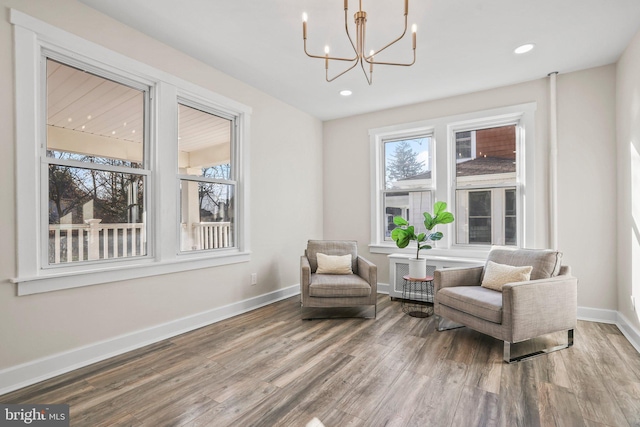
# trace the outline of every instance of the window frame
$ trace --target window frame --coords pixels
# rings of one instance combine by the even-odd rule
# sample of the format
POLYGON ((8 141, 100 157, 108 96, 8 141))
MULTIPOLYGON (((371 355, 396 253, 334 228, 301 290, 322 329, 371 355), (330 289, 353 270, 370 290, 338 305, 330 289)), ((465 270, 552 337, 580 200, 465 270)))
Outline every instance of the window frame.
POLYGON ((386 189, 387 182, 386 177, 387 168, 386 161, 386 143, 398 142, 416 139, 424 138, 428 140, 428 151, 432 159, 434 143, 433 135, 431 131, 426 132, 409 132, 398 137, 388 138, 382 137, 380 140, 381 147, 382 175, 381 193, 380 197, 381 207, 383 214, 381 219, 383 230, 380 230, 381 238, 385 241, 392 242, 391 237, 387 238, 386 233, 387 216, 386 212, 387 202, 387 197, 389 194, 414 193, 427 193, 430 200, 434 200, 434 178, 435 172, 432 160, 430 165, 432 174, 431 185, 422 185, 413 187, 393 189, 386 189))
MULTIPOLYGON (((177 103, 231 121, 230 154, 230 165, 231 173, 229 179, 213 178, 184 174, 180 174, 178 165, 176 165, 176 177, 178 181, 178 195, 177 206, 179 211, 181 207, 180 190, 181 181, 202 182, 227 185, 232 185, 234 190, 234 200, 237 194, 238 183, 237 160, 239 158, 237 137, 238 133, 238 116, 217 109, 216 106, 209 103, 204 103, 200 100, 195 99, 192 95, 184 92, 179 92, 177 99, 177 103)), ((222 253, 233 251, 238 248, 238 227, 234 214, 233 237, 234 246, 226 248, 204 249, 193 251, 182 250, 181 245, 178 246, 178 255, 187 255, 195 253, 209 252, 222 253)), ((178 242, 181 242, 181 213, 178 212, 178 221, 177 226, 178 242)), ((176 149, 179 149, 179 144, 176 140, 176 149)))
MULTIPOLYGON (((415 246, 401 249, 393 243, 380 238, 384 213, 381 208, 381 190, 383 183, 384 166, 380 144, 383 139, 390 139, 407 134, 428 131, 432 132, 433 156, 432 165, 433 201, 446 201, 450 212, 455 205, 455 167, 456 163, 455 142, 455 131, 478 128, 480 126, 492 127, 496 123, 502 124, 508 122, 518 123, 520 149, 517 154, 519 180, 518 207, 518 247, 532 247, 535 233, 533 197, 535 193, 535 114, 537 107, 536 101, 502 107, 371 129, 369 130, 370 150, 370 180, 371 198, 370 213, 371 219, 369 248, 371 253, 390 254, 398 253, 411 254, 415 252, 415 246)), ((472 260, 485 259, 492 245, 455 245, 455 220, 453 224, 439 225, 437 229, 444 233, 444 238, 432 249, 428 251, 428 256, 472 260)))
MULTIPOLYGON (((457 190, 478 191, 483 190, 490 191, 492 200, 491 205, 491 217, 492 241, 494 237, 494 223, 500 222, 496 220, 494 190, 502 188, 507 189, 516 188, 516 244, 512 247, 523 247, 524 232, 523 207, 525 201, 523 193, 524 177, 523 173, 526 168, 524 162, 525 157, 523 153, 525 146, 525 130, 523 120, 525 112, 522 113, 507 114, 495 116, 488 116, 472 120, 466 120, 450 123, 448 127, 449 152, 454 154, 449 163, 451 170, 451 191, 449 196, 451 211, 456 217, 457 203, 457 190), (487 185, 483 184, 458 187, 456 173, 457 161, 455 157, 456 147, 456 133, 460 132, 480 130, 515 125, 516 165, 516 175, 514 183, 487 185)), ((458 243, 459 227, 453 226, 452 247, 457 248, 470 249, 470 247, 481 248, 481 247, 490 248, 493 244, 458 243)), ((504 229, 504 222, 500 227, 504 229)), ((500 200, 505 200, 503 195, 500 200)), ((499 210, 504 209, 503 205, 499 210)))
POLYGON ((372 188, 372 211, 378 214, 372 214, 371 229, 372 242, 380 242, 385 246, 394 244, 392 240, 386 238, 385 228, 386 224, 385 195, 389 192, 386 187, 385 143, 415 138, 429 138, 429 142, 432 161, 431 162, 432 173, 431 186, 418 187, 395 192, 430 192, 431 200, 434 201, 435 175, 435 156, 434 129, 430 126, 423 126, 417 123, 416 126, 394 126, 378 130, 374 129, 369 132, 371 143, 371 153, 372 166, 371 170, 372 188))
POLYGON ((249 134, 251 109, 243 104, 69 33, 14 9, 10 9, 10 21, 14 28, 15 111, 16 159, 16 198, 16 238, 17 276, 9 280, 17 285, 17 296, 38 293, 244 262, 250 261, 248 209, 249 205, 249 134), (143 257, 126 258, 52 268, 43 268, 44 221, 42 191, 48 184, 48 174, 43 174, 42 154, 46 148, 45 134, 46 117, 42 67, 43 52, 56 56, 68 65, 81 64, 79 68, 94 67, 98 75, 118 81, 132 81, 149 87, 148 131, 144 137, 149 139, 144 155, 150 171, 146 182, 147 240, 147 255, 143 257), (229 251, 180 254, 179 241, 175 232, 179 225, 176 171, 178 162, 177 149, 177 100, 181 96, 236 117, 237 194, 236 209, 237 246, 229 251))
MULTIPOLYGON (((38 155, 40 159, 40 173, 41 179, 39 191, 40 195, 41 247, 40 254, 41 258, 40 265, 43 270, 50 269, 54 270, 69 271, 81 270, 88 266, 131 261, 131 258, 112 258, 66 264, 67 263, 49 264, 47 249, 49 224, 48 217, 48 190, 49 186, 48 171, 49 166, 56 165, 120 173, 141 175, 145 178, 144 189, 144 206, 146 211, 150 201, 150 188, 152 181, 152 172, 149 159, 151 155, 150 140, 151 119, 153 115, 151 100, 153 96, 154 87, 143 80, 123 73, 119 74, 97 67, 93 64, 83 62, 76 57, 72 57, 55 50, 43 47, 40 51, 40 91, 42 111, 42 119, 40 123, 42 139, 38 155), (104 165, 65 159, 55 159, 47 156, 48 145, 47 136, 47 59, 51 59, 60 63, 144 92, 144 130, 142 168, 118 166, 104 165)), ((146 254, 134 257, 138 260, 153 258, 153 245, 152 220, 148 215, 145 224, 146 254)))

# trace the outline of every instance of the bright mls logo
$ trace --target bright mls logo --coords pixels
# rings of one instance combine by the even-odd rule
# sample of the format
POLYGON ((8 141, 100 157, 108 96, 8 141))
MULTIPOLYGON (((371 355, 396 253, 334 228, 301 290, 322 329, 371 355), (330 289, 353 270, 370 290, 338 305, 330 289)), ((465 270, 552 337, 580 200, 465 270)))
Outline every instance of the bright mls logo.
POLYGON ((54 427, 69 427, 69 405, 64 404, 54 405, 27 404, 23 405, 11 404, 0 404, 0 427, 25 426, 54 427))

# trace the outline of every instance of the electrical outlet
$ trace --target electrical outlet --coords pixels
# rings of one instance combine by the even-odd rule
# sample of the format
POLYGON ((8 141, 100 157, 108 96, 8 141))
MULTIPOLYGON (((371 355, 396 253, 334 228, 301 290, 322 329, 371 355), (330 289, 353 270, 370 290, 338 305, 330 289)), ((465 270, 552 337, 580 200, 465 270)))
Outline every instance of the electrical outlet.
POLYGON ((257 283, 257 273, 252 273, 251 276, 251 285, 256 285, 257 283))

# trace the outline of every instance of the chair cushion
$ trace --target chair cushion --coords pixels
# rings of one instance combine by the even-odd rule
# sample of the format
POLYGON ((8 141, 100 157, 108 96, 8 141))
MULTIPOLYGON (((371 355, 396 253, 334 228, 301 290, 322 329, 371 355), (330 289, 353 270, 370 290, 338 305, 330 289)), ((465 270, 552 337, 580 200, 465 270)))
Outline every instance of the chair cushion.
POLYGON ((484 273, 484 277, 480 286, 490 289, 501 292, 504 284, 525 281, 529 281, 532 269, 532 266, 517 267, 496 263, 492 261, 488 261, 484 273))
POLYGON ((337 275, 311 274, 311 281, 309 287, 309 295, 312 297, 325 297, 329 298, 342 297, 368 297, 371 293, 371 286, 363 279, 359 276, 354 274, 346 275, 337 275))
MULTIPOLYGON (((557 276, 560 270, 562 257, 562 252, 553 250, 533 249, 519 249, 496 247, 491 250, 488 256, 487 261, 513 266, 532 266, 530 280, 535 280, 548 278, 557 276)), ((486 265, 483 274, 483 278, 486 271, 486 265)))
POLYGON ((357 259, 358 255, 357 250, 357 241, 351 241, 319 240, 309 240, 307 246, 306 254, 308 258, 312 273, 316 273, 318 267, 317 258, 317 253, 322 253, 328 255, 343 255, 350 254, 352 258, 351 261, 351 268, 353 272, 357 274, 357 259))
POLYGON ((437 293, 436 298, 438 303, 494 323, 502 324, 502 293, 479 286, 456 286, 440 289, 437 293))
POLYGON ((351 266, 351 254, 331 256, 321 253, 317 253, 317 259, 318 267, 316 271, 317 274, 353 274, 351 266))

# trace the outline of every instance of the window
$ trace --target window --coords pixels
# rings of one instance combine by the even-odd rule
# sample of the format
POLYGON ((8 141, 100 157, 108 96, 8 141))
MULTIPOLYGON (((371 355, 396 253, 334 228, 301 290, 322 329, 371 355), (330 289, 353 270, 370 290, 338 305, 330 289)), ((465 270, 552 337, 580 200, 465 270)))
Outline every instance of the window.
POLYGON ((180 103, 178 110, 178 136, 181 224, 181 251, 189 251, 228 248, 235 246, 234 205, 234 194, 236 193, 235 168, 232 163, 233 120, 180 103))
POLYGON ((17 228, 17 277, 10 280, 17 284, 18 295, 23 295, 249 261, 247 169, 249 162, 247 151, 250 109, 244 105, 41 22, 12 9, 10 20, 14 26, 16 97, 16 158, 17 228))
POLYGON ((43 157, 43 175, 48 176, 47 188, 42 192, 46 199, 48 226, 47 244, 43 245, 47 266, 63 264, 142 256, 147 254, 146 237, 146 182, 150 174, 144 154, 145 150, 146 109, 149 87, 135 88, 59 62, 46 57, 46 153, 43 157))
POLYGON ((471 159, 476 150, 475 143, 475 133, 470 131, 464 132, 457 132, 455 136, 456 138, 456 162, 462 162, 471 159))
POLYGON ((402 216, 413 224, 418 224, 419 233, 426 231, 422 225, 424 219, 422 214, 431 204, 432 169, 430 152, 431 136, 419 136, 394 140, 387 140, 383 141, 384 159, 384 191, 383 199, 385 216, 384 229, 384 240, 390 240, 391 231, 395 228, 393 221, 393 216, 402 216))
POLYGON ((484 258, 492 245, 509 245, 523 247, 533 244, 533 203, 524 203, 534 195, 534 121, 535 103, 531 103, 370 130, 372 168, 371 237, 370 250, 374 253, 401 253, 389 236, 394 227, 392 218, 399 214, 419 229, 423 223, 423 212, 432 210, 435 201, 444 201, 455 217, 454 223, 437 227, 445 235, 428 254, 433 256, 484 258))
POLYGON ((465 141, 473 138, 475 151, 461 161, 457 156, 455 166, 455 190, 456 243, 475 245, 517 245, 517 210, 518 200, 516 196, 518 183, 517 176, 517 125, 511 125, 455 132, 455 153, 461 153, 471 146, 465 141))

